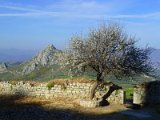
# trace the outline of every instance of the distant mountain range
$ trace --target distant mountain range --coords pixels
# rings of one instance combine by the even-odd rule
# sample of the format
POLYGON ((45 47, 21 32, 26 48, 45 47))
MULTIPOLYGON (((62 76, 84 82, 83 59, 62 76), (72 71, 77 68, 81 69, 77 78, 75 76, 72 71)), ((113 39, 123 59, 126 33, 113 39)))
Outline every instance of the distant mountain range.
POLYGON ((151 60, 154 65, 155 66, 159 68, 160 68, 160 49, 156 49, 152 48, 151 51, 151 55, 150 56, 151 60))
POLYGON ((31 59, 38 51, 36 50, 27 50, 13 49, 0 49, 0 63, 7 62, 11 63, 20 62, 31 59))

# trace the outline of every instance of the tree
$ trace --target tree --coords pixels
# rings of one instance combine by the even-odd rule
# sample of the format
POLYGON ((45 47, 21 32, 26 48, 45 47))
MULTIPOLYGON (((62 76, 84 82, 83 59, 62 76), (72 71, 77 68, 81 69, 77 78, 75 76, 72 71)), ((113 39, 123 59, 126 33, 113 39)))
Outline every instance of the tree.
POLYGON ((104 75, 107 74, 111 74, 117 76, 115 77, 126 76, 131 76, 137 74, 141 74, 143 73, 148 74, 152 68, 150 67, 148 54, 149 56, 149 50, 147 49, 141 49, 135 46, 136 41, 134 37, 130 37, 127 33, 123 31, 123 29, 120 25, 111 23, 107 25, 105 24, 104 24, 100 26, 96 29, 91 29, 87 37, 83 38, 79 36, 75 36, 71 38, 71 43, 70 48, 63 53, 61 53, 61 58, 60 56, 59 62, 62 66, 69 67, 71 71, 75 73, 80 72, 84 72, 87 67, 92 68, 97 74, 97 81, 93 87, 92 91, 91 92, 91 100, 94 96, 94 92, 98 85, 104 81, 104 75))

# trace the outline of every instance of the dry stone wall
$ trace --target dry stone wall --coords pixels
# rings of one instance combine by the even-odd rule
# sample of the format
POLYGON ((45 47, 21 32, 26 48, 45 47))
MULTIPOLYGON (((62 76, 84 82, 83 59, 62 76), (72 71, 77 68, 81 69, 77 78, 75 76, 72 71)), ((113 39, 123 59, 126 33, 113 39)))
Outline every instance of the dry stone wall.
MULTIPOLYGON (((0 82, 0 94, 3 95, 16 95, 31 96, 46 97, 44 98, 51 99, 57 97, 66 97, 76 99, 82 99, 82 106, 86 106, 85 105, 89 107, 93 102, 91 104, 87 104, 90 102, 84 102, 83 100, 84 100, 90 97, 90 92, 93 85, 93 83, 77 83, 79 82, 68 83, 64 85, 60 85, 56 84, 52 87, 51 88, 47 87, 47 84, 49 83, 40 83, 37 85, 21 81, 15 84, 12 84, 8 82, 0 82)), ((121 89, 120 89, 112 92, 113 93, 109 96, 108 100, 110 103, 123 104, 124 102, 124 91, 121 89)), ((104 89, 98 89, 96 93, 96 96, 101 96, 108 91, 110 86, 108 85, 107 85, 102 88, 104 89)))
POLYGON ((145 84, 135 86, 133 96, 133 103, 138 104, 156 104, 158 103, 159 105, 160 101, 160 81, 151 81, 153 82, 143 83, 145 84))

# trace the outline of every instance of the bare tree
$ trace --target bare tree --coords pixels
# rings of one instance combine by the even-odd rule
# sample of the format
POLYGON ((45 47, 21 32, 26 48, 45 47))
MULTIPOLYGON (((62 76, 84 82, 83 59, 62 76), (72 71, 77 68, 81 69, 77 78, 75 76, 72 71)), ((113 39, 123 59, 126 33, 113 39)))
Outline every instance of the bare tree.
POLYGON ((124 32, 121 26, 117 24, 112 24, 112 23, 108 25, 104 24, 100 26, 96 29, 91 29, 87 37, 83 38, 79 36, 75 36, 71 38, 71 44, 69 49, 60 55, 59 63, 64 67, 69 67, 71 71, 75 73, 80 72, 84 72, 87 67, 92 68, 97 74, 97 81, 93 87, 91 93, 91 100, 94 96, 94 92, 98 85, 104 81, 104 75, 107 74, 112 74, 116 76, 131 76, 137 74, 145 73, 145 74, 149 73, 151 67, 150 67, 148 59, 149 50, 147 49, 141 49, 136 47, 135 44, 135 38, 133 37, 127 36, 129 35, 125 32, 124 32))

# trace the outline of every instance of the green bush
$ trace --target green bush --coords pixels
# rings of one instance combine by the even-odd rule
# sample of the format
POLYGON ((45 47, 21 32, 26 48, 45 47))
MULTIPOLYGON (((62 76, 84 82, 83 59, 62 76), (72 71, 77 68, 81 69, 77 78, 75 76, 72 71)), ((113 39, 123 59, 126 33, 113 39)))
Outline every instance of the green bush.
POLYGON ((133 88, 126 88, 125 92, 126 90, 126 99, 133 99, 133 88))
POLYGON ((49 82, 47 85, 49 91, 52 87, 54 87, 54 83, 53 82, 49 82))

